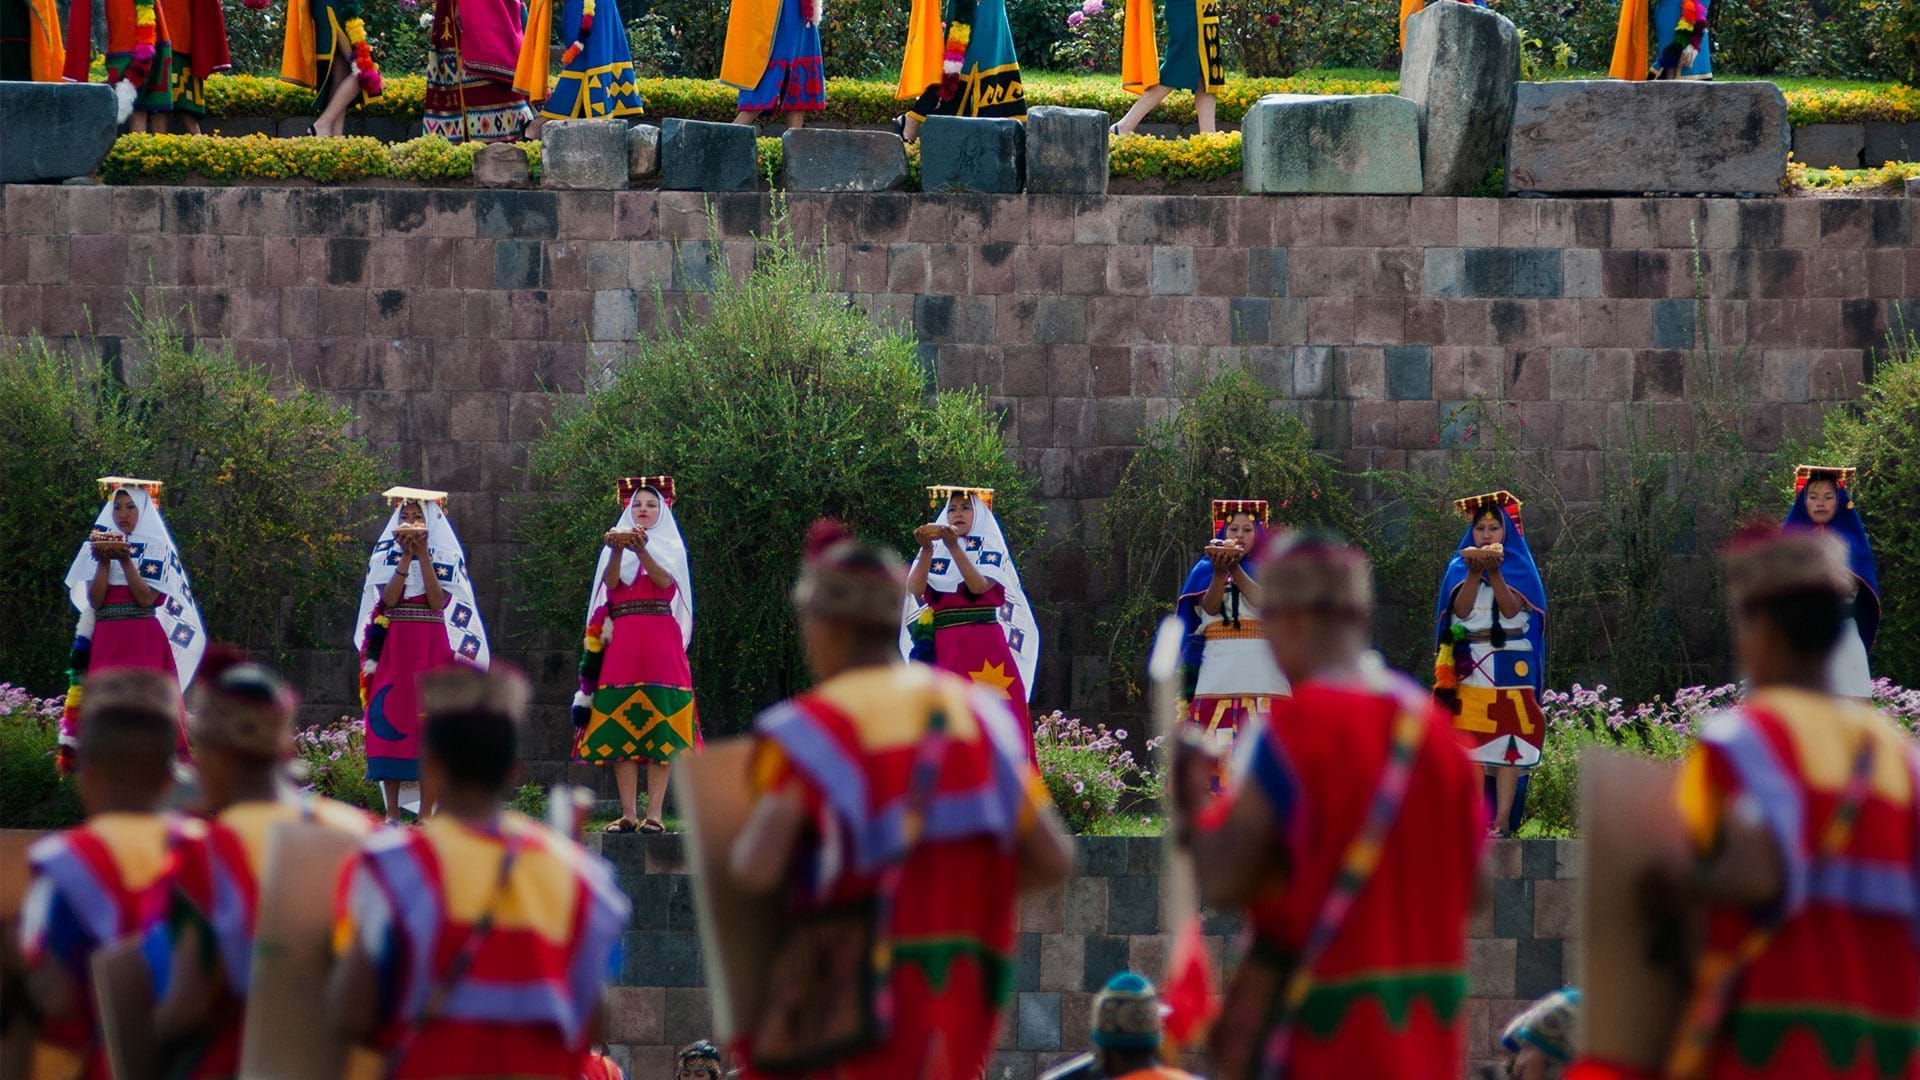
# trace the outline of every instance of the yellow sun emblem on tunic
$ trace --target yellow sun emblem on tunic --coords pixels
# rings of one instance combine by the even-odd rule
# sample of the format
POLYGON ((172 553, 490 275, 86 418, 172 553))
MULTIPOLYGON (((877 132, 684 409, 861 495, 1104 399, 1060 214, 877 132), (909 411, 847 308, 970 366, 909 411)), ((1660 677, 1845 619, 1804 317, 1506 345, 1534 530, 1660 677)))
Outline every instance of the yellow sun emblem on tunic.
POLYGON ((1010 699, 1009 690, 1015 680, 1008 672, 1004 664, 984 662, 980 669, 968 673, 971 680, 975 683, 990 687, 998 692, 1004 697, 1010 699))

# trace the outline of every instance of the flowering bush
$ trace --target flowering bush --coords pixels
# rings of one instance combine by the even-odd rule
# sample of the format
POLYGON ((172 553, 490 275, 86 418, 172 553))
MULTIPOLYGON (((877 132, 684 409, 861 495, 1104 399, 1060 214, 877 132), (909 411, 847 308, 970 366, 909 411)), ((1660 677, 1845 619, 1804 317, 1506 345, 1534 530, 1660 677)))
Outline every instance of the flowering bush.
MULTIPOLYGON (((470 179, 478 143, 452 144, 436 135, 389 145, 369 137, 279 139, 259 134, 235 138, 212 135, 158 135, 131 133, 119 137, 100 169, 103 181, 113 184, 146 183, 197 176, 218 184, 245 180, 303 178, 326 184, 381 177, 429 183, 470 179)), ((541 142, 511 143, 528 158, 530 176, 537 180, 541 169, 541 142)))
MULTIPOLYGON (((1591 746, 1624 749, 1676 761, 1690 749, 1700 724, 1715 713, 1736 705, 1743 689, 1734 683, 1715 687, 1693 686, 1678 689, 1670 699, 1660 697, 1630 709, 1603 684, 1589 689, 1577 684, 1566 691, 1547 690, 1540 698, 1547 729, 1541 764, 1531 774, 1523 836, 1572 836, 1578 829, 1579 756, 1591 746)), ((1885 677, 1874 682, 1873 705, 1910 735, 1920 736, 1920 690, 1902 688, 1885 677)))
POLYGON ((73 784, 55 768, 54 761, 62 703, 60 698, 42 698, 10 683, 0 681, 0 827, 44 829, 64 827, 79 822, 84 815, 73 784))
POLYGON ((366 778, 367 762, 365 754, 363 725, 352 717, 342 716, 338 721, 324 726, 313 725, 295 734, 296 767, 303 775, 306 788, 322 796, 378 813, 383 811, 383 799, 379 784, 366 778))
MULTIPOLYGON (((1104 725, 1090 726, 1057 711, 1034 719, 1034 736, 1040 772, 1051 798, 1073 832, 1086 832, 1120 812, 1123 799, 1129 796, 1157 805, 1163 793, 1164 776, 1136 760, 1125 746, 1126 730, 1110 730, 1104 725)), ((1149 752, 1157 749, 1162 740, 1156 737, 1146 743, 1149 752)))
POLYGON ((1132 135, 1112 139, 1110 149, 1110 175, 1117 178, 1214 180, 1233 176, 1242 170, 1242 135, 1238 131, 1199 134, 1183 139, 1171 140, 1132 135))
MULTIPOLYGON (((1125 0, 1115 0, 1110 6, 1103 0, 1084 0, 1080 5, 1068 11, 1064 19, 1066 34, 1052 48, 1053 59, 1067 67, 1089 71, 1116 72, 1120 66, 1125 24, 1125 0)), ((1157 41, 1165 41, 1164 22, 1156 15, 1157 41)))

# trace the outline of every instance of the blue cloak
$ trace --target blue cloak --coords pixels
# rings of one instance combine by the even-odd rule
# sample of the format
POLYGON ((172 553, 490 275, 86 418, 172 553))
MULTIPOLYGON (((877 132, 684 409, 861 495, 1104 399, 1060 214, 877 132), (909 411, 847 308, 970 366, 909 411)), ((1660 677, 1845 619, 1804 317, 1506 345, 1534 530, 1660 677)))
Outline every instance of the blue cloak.
MULTIPOLYGON (((1183 584, 1176 606, 1176 613, 1185 628, 1186 635, 1183 641, 1181 663, 1184 695, 1190 697, 1204 655, 1205 640, 1200 631, 1200 615, 1197 604, 1212 585, 1214 569, 1211 560, 1203 555, 1190 570, 1183 584)), ((1256 555, 1263 548, 1267 535, 1267 526, 1255 520, 1256 533, 1253 550, 1241 560, 1241 565, 1251 577, 1257 577, 1256 555)), ((1213 540, 1224 541, 1225 523, 1216 528, 1213 540)))
MULTIPOLYGON (((1868 650, 1872 649, 1881 615, 1876 562, 1863 521, 1847 488, 1836 483, 1839 499, 1834 518, 1825 528, 1830 529, 1844 540, 1848 548, 1849 568, 1861 587, 1855 599, 1854 619, 1862 642, 1868 650)), ((1785 519, 1784 528, 1821 529, 1811 519, 1805 506, 1805 489, 1802 485, 1785 519)))

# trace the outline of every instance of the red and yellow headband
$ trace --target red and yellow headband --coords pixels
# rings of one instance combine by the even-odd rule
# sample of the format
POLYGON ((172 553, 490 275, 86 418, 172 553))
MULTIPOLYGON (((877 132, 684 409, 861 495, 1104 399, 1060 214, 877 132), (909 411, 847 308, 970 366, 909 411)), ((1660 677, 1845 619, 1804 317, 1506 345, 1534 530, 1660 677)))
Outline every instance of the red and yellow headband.
POLYGON ((1837 488, 1846 489, 1851 487, 1857 475, 1857 469, 1853 467, 1818 466, 1801 464, 1795 468, 1795 493, 1803 490, 1809 482, 1815 479, 1825 479, 1835 484, 1837 488))
POLYGON ((124 487, 145 490, 155 507, 160 504, 163 481, 117 476, 105 476, 97 479, 103 499, 109 496, 112 491, 124 487))
POLYGON ((1250 514, 1262 526, 1269 524, 1269 503, 1264 499, 1214 499, 1211 503, 1211 514, 1216 531, 1222 528, 1233 517, 1240 514, 1250 514))
POLYGON ((958 485, 933 485, 928 487, 930 506, 939 507, 949 501, 953 496, 961 494, 979 497, 988 509, 992 509, 994 489, 985 487, 958 485))
POLYGON ((672 475, 662 475, 624 477, 617 480, 615 486, 617 499, 623 507, 629 504, 634 494, 642 488, 653 488, 659 493, 664 502, 671 506, 675 499, 675 487, 672 475))
POLYGON ((1481 507, 1491 505, 1499 507, 1511 521, 1516 530, 1520 530, 1522 501, 1509 491, 1503 489, 1456 500, 1454 506, 1458 513, 1471 519, 1481 507))

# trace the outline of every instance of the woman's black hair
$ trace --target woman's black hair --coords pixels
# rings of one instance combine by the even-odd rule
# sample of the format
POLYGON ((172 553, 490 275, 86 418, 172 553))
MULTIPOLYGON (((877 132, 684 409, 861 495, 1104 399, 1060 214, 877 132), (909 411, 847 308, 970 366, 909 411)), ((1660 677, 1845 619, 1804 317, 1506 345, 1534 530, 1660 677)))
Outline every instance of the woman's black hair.
POLYGON ((1764 617, 1778 628, 1792 649, 1806 656, 1821 656, 1830 652, 1841 634, 1845 620, 1850 615, 1851 601, 1824 589, 1789 591, 1748 601, 1744 608, 1745 614, 1764 617))

